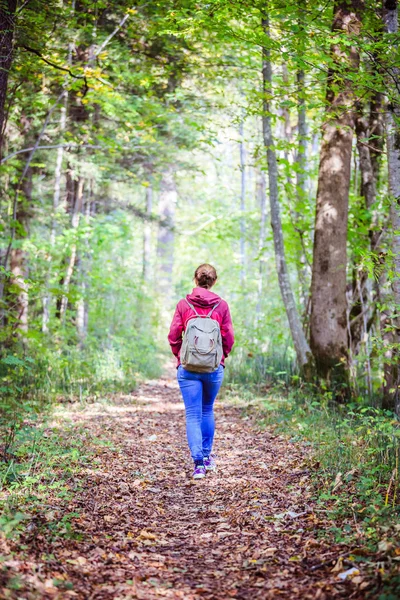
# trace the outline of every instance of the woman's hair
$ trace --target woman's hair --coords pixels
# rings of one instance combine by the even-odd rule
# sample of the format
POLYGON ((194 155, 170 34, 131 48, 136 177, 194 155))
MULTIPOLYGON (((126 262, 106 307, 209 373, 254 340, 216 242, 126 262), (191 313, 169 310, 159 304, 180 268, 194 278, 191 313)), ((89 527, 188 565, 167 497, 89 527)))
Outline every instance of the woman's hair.
POLYGON ((199 287, 206 288, 211 288, 215 283, 217 279, 217 274, 216 270, 212 265, 208 264, 201 264, 196 270, 194 274, 194 278, 196 281, 199 287))

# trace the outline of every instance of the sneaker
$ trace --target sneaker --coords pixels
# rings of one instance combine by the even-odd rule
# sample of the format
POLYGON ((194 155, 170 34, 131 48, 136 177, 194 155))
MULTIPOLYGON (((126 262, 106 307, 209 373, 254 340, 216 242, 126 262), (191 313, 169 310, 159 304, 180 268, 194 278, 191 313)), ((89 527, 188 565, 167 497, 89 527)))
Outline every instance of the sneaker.
POLYGON ((198 465, 197 467, 196 465, 193 474, 193 479, 201 479, 205 477, 206 475, 206 469, 204 465, 198 465))
POLYGON ((205 468, 207 471, 211 471, 216 470, 216 463, 215 459, 213 455, 211 455, 207 457, 204 457, 204 464, 205 468))

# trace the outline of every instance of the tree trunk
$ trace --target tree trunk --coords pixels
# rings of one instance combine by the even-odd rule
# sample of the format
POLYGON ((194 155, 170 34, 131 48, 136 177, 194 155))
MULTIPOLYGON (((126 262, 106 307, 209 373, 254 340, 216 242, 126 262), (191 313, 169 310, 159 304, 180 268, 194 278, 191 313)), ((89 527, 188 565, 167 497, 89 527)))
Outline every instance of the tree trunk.
POLYGON ((298 139, 296 157, 296 196, 297 204, 295 214, 295 227, 300 239, 300 249, 297 260, 298 264, 298 274, 300 286, 300 298, 304 313, 303 321, 308 321, 309 316, 308 312, 309 302, 310 271, 311 267, 308 263, 304 238, 305 230, 304 226, 301 221, 302 208, 307 196, 307 126, 306 115, 305 92, 305 75, 303 70, 297 71, 297 93, 298 139))
MULTIPOLYGON (((346 47, 346 58, 341 46, 335 43, 331 48, 332 60, 339 66, 330 69, 328 76, 326 117, 322 129, 322 141, 319 170, 317 195, 312 277, 312 302, 310 326, 311 346, 316 363, 318 375, 333 385, 345 386, 340 393, 345 393, 348 382, 348 344, 346 287, 348 208, 352 150, 352 142, 356 116, 354 91, 351 81, 342 76, 344 60, 346 67, 346 73, 355 75, 359 66, 359 54, 354 46, 346 47)), ((348 1, 335 2, 334 11, 334 18, 332 30, 353 36, 358 35, 361 26, 360 11, 363 3, 359 0, 348 1)))
MULTIPOLYGON (((400 70, 397 66, 390 69, 390 76, 388 80, 389 100, 386 112, 387 148, 388 172, 389 170, 388 184, 391 201, 390 211, 391 229, 391 247, 393 258, 393 272, 391 284, 393 293, 394 313, 391 319, 391 326, 393 338, 392 353, 390 363, 390 369, 386 369, 388 378, 385 382, 385 404, 390 405, 400 417, 400 273, 400 124, 400 96, 399 92, 400 80, 400 70)), ((384 21, 387 33, 394 36, 398 34, 398 5, 397 0, 384 0, 384 21)), ((398 43, 395 37, 396 50, 398 43)))
MULTIPOLYGON (((92 181, 89 181, 89 189, 85 205, 84 212, 85 227, 86 231, 84 238, 83 250, 80 256, 77 256, 77 261, 78 283, 80 290, 80 296, 77 302, 76 313, 76 326, 79 339, 79 344, 82 349, 87 335, 89 319, 89 308, 88 303, 90 286, 91 258, 89 238, 87 232, 89 228, 91 214, 92 200, 92 192, 93 188, 92 181)), ((82 206, 83 209, 83 201, 82 206)))
POLYGON ((5 106, 9 73, 12 64, 13 56, 13 40, 15 28, 15 16, 17 4, 17 0, 0 0, 0 158, 2 153, 2 145, 5 122, 5 106))
MULTIPOLYGON (((271 223, 273 232, 275 256, 279 285, 289 324, 298 362, 300 369, 308 375, 310 365, 311 353, 301 323, 291 285, 286 261, 280 210, 278 184, 278 169, 276 153, 272 131, 270 99, 272 95, 272 70, 269 47, 264 47, 263 52, 263 66, 262 70, 263 82, 263 132, 264 144, 267 151, 268 174, 271 223)), ((270 37, 269 22, 269 17, 263 17, 262 25, 266 36, 270 37)))
MULTIPOLYGON (((143 225, 143 279, 145 282, 149 282, 150 276, 151 250, 151 225, 149 221, 145 221, 143 225)), ((149 218, 152 214, 153 194, 153 189, 150 183, 146 190, 146 214, 149 218)))
POLYGON ((258 293, 258 297, 256 311, 257 323, 259 323, 264 286, 265 271, 266 263, 264 247, 266 242, 266 224, 267 218, 266 187, 266 180, 264 171, 260 170, 257 170, 257 178, 256 185, 258 205, 260 213, 260 218, 259 241, 258 247, 259 253, 259 270, 258 293))
POLYGON ((375 185, 377 186, 379 179, 380 170, 384 148, 384 95, 380 92, 375 92, 370 103, 369 128, 370 138, 368 142, 375 181, 375 185))
POLYGON ((10 256, 10 268, 11 274, 10 279, 10 283, 19 289, 16 293, 15 290, 12 295, 13 298, 11 306, 13 310, 15 321, 13 328, 19 335, 28 332, 28 286, 25 279, 28 277, 28 269, 27 265, 26 254, 22 248, 12 248, 10 256))
POLYGON ((33 187, 32 176, 32 169, 30 166, 24 171, 25 175, 18 185, 21 189, 22 194, 18 198, 16 216, 16 220, 19 226, 16 232, 16 238, 10 252, 10 278, 9 282, 12 286, 8 301, 8 305, 10 319, 13 323, 13 329, 22 340, 24 335, 28 330, 28 312, 29 304, 28 285, 26 281, 28 274, 28 260, 27 253, 24 247, 24 240, 28 232, 29 221, 32 217, 32 191, 33 187))
POLYGON ((174 179, 173 173, 170 169, 162 175, 159 203, 159 215, 167 227, 160 226, 158 237, 157 253, 158 259, 159 281, 159 286, 163 295, 167 298, 171 296, 170 292, 172 284, 172 275, 174 260, 174 230, 173 230, 177 197, 176 187, 174 179))
MULTIPOLYGON (((72 278, 77 257, 77 240, 75 239, 71 245, 69 261, 68 261, 65 275, 63 281, 63 288, 64 294, 61 299, 60 311, 59 315, 61 320, 64 320, 68 304, 68 299, 67 294, 68 294, 72 278)), ((83 197, 84 179, 81 175, 77 181, 72 181, 73 185, 73 199, 71 221, 71 227, 75 232, 75 237, 77 234, 76 230, 78 229, 83 206, 83 197)), ((71 189, 69 195, 69 202, 71 202, 71 189)))
POLYGON ((373 164, 372 162, 369 141, 370 137, 369 124, 366 118, 362 114, 358 114, 356 121, 357 147, 359 156, 361 183, 360 189, 361 195, 365 200, 365 205, 368 210, 371 210, 376 200, 376 182, 373 164))
POLYGON ((296 175, 297 197, 298 201, 304 201, 306 194, 306 179, 307 157, 307 125, 306 116, 305 93, 305 75, 303 70, 299 70, 297 73, 297 105, 298 127, 298 143, 296 161, 297 164, 296 175))
MULTIPOLYGON (((349 316, 349 325, 351 356, 359 354, 361 342, 367 343, 369 332, 367 327, 370 311, 375 312, 375 308, 368 295, 368 274, 365 268, 361 268, 356 263, 353 270, 353 280, 351 292, 349 316)), ((361 181, 360 186, 360 194, 364 199, 366 209, 371 212, 376 199, 376 179, 370 149, 370 121, 363 115, 363 108, 360 105, 356 121, 357 146, 361 181)), ((371 226, 369 232, 371 253, 374 253, 379 235, 377 231, 371 226)))
POLYGON ((244 287, 245 277, 245 221, 246 199, 246 173, 245 156, 244 133, 244 124, 242 120, 239 127, 240 143, 240 160, 241 182, 240 207, 240 267, 241 265, 240 276, 241 286, 244 287))
MULTIPOLYGON (((47 333, 50 316, 50 295, 48 290, 51 270, 52 253, 56 239, 56 216, 60 198, 61 189, 62 167, 64 155, 64 148, 62 147, 57 149, 57 155, 55 171, 55 175, 53 195, 53 211, 51 223, 50 242, 50 250, 48 258, 48 270, 46 275, 45 288, 43 299, 42 328, 42 333, 47 333)), ((60 134, 61 140, 64 133, 66 126, 68 95, 67 91, 64 98, 64 105, 61 109, 60 120, 60 134)))

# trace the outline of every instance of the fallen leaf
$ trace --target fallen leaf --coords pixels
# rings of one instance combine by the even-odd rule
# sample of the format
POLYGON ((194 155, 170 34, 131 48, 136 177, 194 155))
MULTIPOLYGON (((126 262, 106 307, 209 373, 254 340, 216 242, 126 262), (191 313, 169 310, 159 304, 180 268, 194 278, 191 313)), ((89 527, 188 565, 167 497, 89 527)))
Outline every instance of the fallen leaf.
POLYGON ((354 576, 359 574, 361 572, 355 567, 353 567, 343 572, 338 573, 337 577, 338 579, 343 581, 350 577, 350 578, 354 576))
POLYGON ((157 538, 157 536, 152 533, 145 531, 147 530, 142 530, 139 535, 138 538, 146 540, 156 540, 157 538))
POLYGON ((393 543, 386 541, 388 540, 383 540, 378 543, 378 551, 382 553, 386 553, 393 549, 393 543))

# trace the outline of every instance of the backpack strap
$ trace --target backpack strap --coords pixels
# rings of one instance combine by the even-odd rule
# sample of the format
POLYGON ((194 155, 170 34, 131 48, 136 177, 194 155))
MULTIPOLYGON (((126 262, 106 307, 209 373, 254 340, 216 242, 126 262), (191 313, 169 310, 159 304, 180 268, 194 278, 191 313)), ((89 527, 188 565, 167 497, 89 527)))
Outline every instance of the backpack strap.
POLYGON ((215 309, 219 306, 220 302, 220 300, 218 303, 213 306, 211 310, 207 315, 208 318, 211 317, 212 314, 215 309))
POLYGON ((199 315, 193 305, 185 298, 185 300, 189 306, 194 312, 196 315, 196 316, 204 318, 210 318, 215 309, 219 306, 220 302, 220 301, 215 304, 212 308, 210 312, 206 315, 199 315))
POLYGON ((201 317, 201 315, 199 315, 194 307, 187 299, 186 297, 185 300, 189 306, 194 312, 197 315, 195 316, 201 317))

